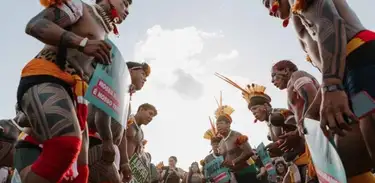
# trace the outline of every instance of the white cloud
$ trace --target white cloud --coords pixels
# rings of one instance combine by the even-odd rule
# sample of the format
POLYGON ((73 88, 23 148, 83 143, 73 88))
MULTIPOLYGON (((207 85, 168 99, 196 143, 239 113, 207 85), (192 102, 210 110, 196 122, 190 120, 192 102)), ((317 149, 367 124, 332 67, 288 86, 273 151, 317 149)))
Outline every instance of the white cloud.
POLYGON ((212 60, 217 61, 224 61, 233 59, 238 57, 239 56, 239 52, 236 50, 232 50, 231 52, 227 53, 220 53, 212 60))
MULTIPOLYGON (((199 59, 199 54, 219 55, 215 46, 205 48, 205 42, 214 39, 223 37, 222 32, 205 32, 193 27, 172 30, 164 29, 161 26, 157 25, 147 30, 145 39, 138 42, 135 53, 135 59, 140 60, 146 58, 151 59, 150 64, 152 68, 151 74, 144 88, 134 96, 133 105, 133 110, 136 110, 138 105, 147 102, 155 105, 158 110, 158 115, 150 125, 144 128, 145 132, 145 136, 149 142, 146 148, 152 154, 153 162, 166 161, 169 156, 174 155, 178 157, 180 166, 186 169, 194 161, 198 161, 202 159, 208 154, 210 147, 208 141, 203 139, 203 132, 209 128, 209 123, 208 116, 212 116, 217 106, 215 101, 214 96, 219 97, 221 89, 223 93, 224 104, 225 103, 233 106, 236 110, 233 114, 234 123, 233 127, 248 135, 253 146, 258 144, 266 139, 265 124, 253 124, 253 115, 247 110, 246 103, 241 96, 240 91, 225 83, 213 75, 214 71, 209 67, 202 64, 204 60, 199 59)), ((251 80, 237 76, 232 76, 233 79, 241 83, 247 83, 251 80)))
POLYGON ((173 87, 172 85, 176 86, 176 83, 181 75, 176 75, 177 70, 183 70, 185 74, 190 75, 189 80, 195 83, 199 83, 200 82, 196 79, 200 73, 204 73, 201 66, 202 64, 201 60, 196 58, 203 50, 205 40, 223 37, 222 33, 218 32, 205 32, 193 27, 188 27, 180 29, 168 30, 170 29, 163 29, 160 25, 156 25, 146 31, 146 39, 138 42, 135 49, 135 60, 150 60, 150 64, 152 67, 152 77, 150 77, 150 83, 155 81, 165 86, 173 87))

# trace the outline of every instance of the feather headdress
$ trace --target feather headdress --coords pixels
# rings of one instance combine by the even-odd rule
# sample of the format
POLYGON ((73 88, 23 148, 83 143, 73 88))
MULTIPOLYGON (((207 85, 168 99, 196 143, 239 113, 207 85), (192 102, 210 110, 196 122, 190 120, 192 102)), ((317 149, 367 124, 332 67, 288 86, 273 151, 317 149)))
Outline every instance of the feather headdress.
POLYGON ((250 106, 262 104, 271 102, 271 99, 265 92, 266 87, 265 87, 261 85, 254 84, 248 85, 244 88, 243 88, 236 83, 230 79, 218 73, 215 73, 216 76, 235 87, 240 90, 242 91, 242 95, 243 97, 249 105, 250 106))
POLYGON ((218 107, 215 112, 215 116, 217 120, 221 117, 224 117, 230 121, 228 122, 232 122, 232 119, 230 115, 234 112, 234 110, 231 106, 227 105, 223 105, 222 102, 222 92, 220 92, 220 101, 219 101, 215 98, 216 101, 218 105, 218 107))
POLYGON ((209 140, 213 140, 211 139, 217 136, 217 130, 214 123, 210 117, 209 116, 210 124, 211 128, 207 130, 204 134, 203 138, 209 140))

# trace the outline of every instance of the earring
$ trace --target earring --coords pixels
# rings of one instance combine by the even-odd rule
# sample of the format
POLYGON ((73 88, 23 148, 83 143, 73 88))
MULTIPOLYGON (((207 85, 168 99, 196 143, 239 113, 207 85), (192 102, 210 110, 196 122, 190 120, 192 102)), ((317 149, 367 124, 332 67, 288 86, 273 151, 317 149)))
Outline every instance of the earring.
POLYGON ((278 0, 274 1, 272 4, 271 11, 272 13, 276 13, 279 8, 280 5, 278 0))
POLYGON ((119 15, 116 9, 112 4, 113 3, 108 3, 110 4, 111 12, 111 17, 114 23, 112 24, 113 28, 113 32, 116 36, 117 35, 119 34, 116 24, 119 23, 120 20, 119 15))
POLYGON ((282 24, 284 28, 288 26, 289 22, 289 18, 288 18, 284 20, 283 19, 283 24, 282 24))
MULTIPOLYGON (((275 1, 274 1, 272 5, 270 14, 275 14, 278 10, 280 6, 280 4, 278 0, 277 0, 275 1)), ((289 18, 282 21, 284 22, 282 23, 283 27, 287 27, 289 23, 289 18)))

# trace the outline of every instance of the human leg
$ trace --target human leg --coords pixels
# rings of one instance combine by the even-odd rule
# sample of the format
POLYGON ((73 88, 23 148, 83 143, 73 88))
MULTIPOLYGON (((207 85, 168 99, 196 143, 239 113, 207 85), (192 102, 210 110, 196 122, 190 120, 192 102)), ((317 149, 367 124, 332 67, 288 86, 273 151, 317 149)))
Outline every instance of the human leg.
POLYGON ((43 150, 37 160, 30 166, 24 169, 21 173, 22 182, 26 183, 31 182, 57 182, 61 180, 65 173, 72 165, 77 158, 81 147, 81 134, 74 106, 71 98, 64 87, 55 83, 43 83, 30 87, 24 94, 20 103, 23 111, 27 116, 30 122, 35 138, 39 140, 43 145, 43 150))
POLYGON ((116 183, 121 181, 120 176, 118 172, 118 167, 116 167, 115 163, 110 164, 106 162, 105 162, 101 159, 102 153, 101 144, 99 139, 90 136, 89 162, 90 173, 89 176, 89 181, 92 183, 96 183, 111 182, 116 183), (93 139, 95 140, 90 140, 93 139))

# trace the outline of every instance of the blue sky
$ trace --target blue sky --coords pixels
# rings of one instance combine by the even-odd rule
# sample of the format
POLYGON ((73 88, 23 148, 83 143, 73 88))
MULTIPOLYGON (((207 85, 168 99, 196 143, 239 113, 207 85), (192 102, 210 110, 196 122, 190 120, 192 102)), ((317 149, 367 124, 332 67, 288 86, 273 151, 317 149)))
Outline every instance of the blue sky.
MULTIPOLYGON (((215 71, 230 77, 243 85, 253 82, 267 86, 267 91, 273 99, 273 107, 286 107, 285 92, 278 90, 270 84, 270 68, 278 59, 292 59, 300 69, 310 72, 319 78, 319 72, 309 64, 304 61, 304 55, 295 38, 293 27, 283 28, 279 20, 269 17, 260 0, 238 0, 234 1, 214 0, 173 0, 143 1, 135 0, 130 10, 130 17, 119 27, 121 36, 113 39, 120 49, 126 60, 147 60, 152 67, 152 72, 143 90, 136 94, 133 100, 133 111, 144 102, 153 103, 159 109, 159 114, 150 125, 144 128, 146 137, 149 142, 146 149, 152 153, 154 162, 165 161, 171 155, 177 156, 181 167, 186 168, 194 161, 198 161, 207 155, 210 143, 202 138, 204 131, 209 128, 208 116, 212 115, 217 106, 213 96, 217 97, 222 90, 224 103, 231 105, 236 109, 232 116, 234 120, 233 128, 249 136, 252 147, 266 141, 267 126, 261 123, 253 124, 253 117, 247 109, 239 91, 212 75, 215 71)), ((16 92, 22 67, 41 49, 42 45, 38 41, 24 33, 25 26, 29 19, 43 9, 36 0, 24 0, 21 6, 20 1, 5 1, 1 7, 0 18, 3 24, 0 39, 2 43, 0 47, 3 62, 0 68, 1 83, 3 87, 0 97, 1 102, 0 113, 0 118, 10 118, 15 115, 14 108, 16 100, 16 92)), ((348 2, 358 15, 362 22, 368 29, 375 30, 375 25, 373 9, 375 1, 371 0, 353 1, 348 2)))

